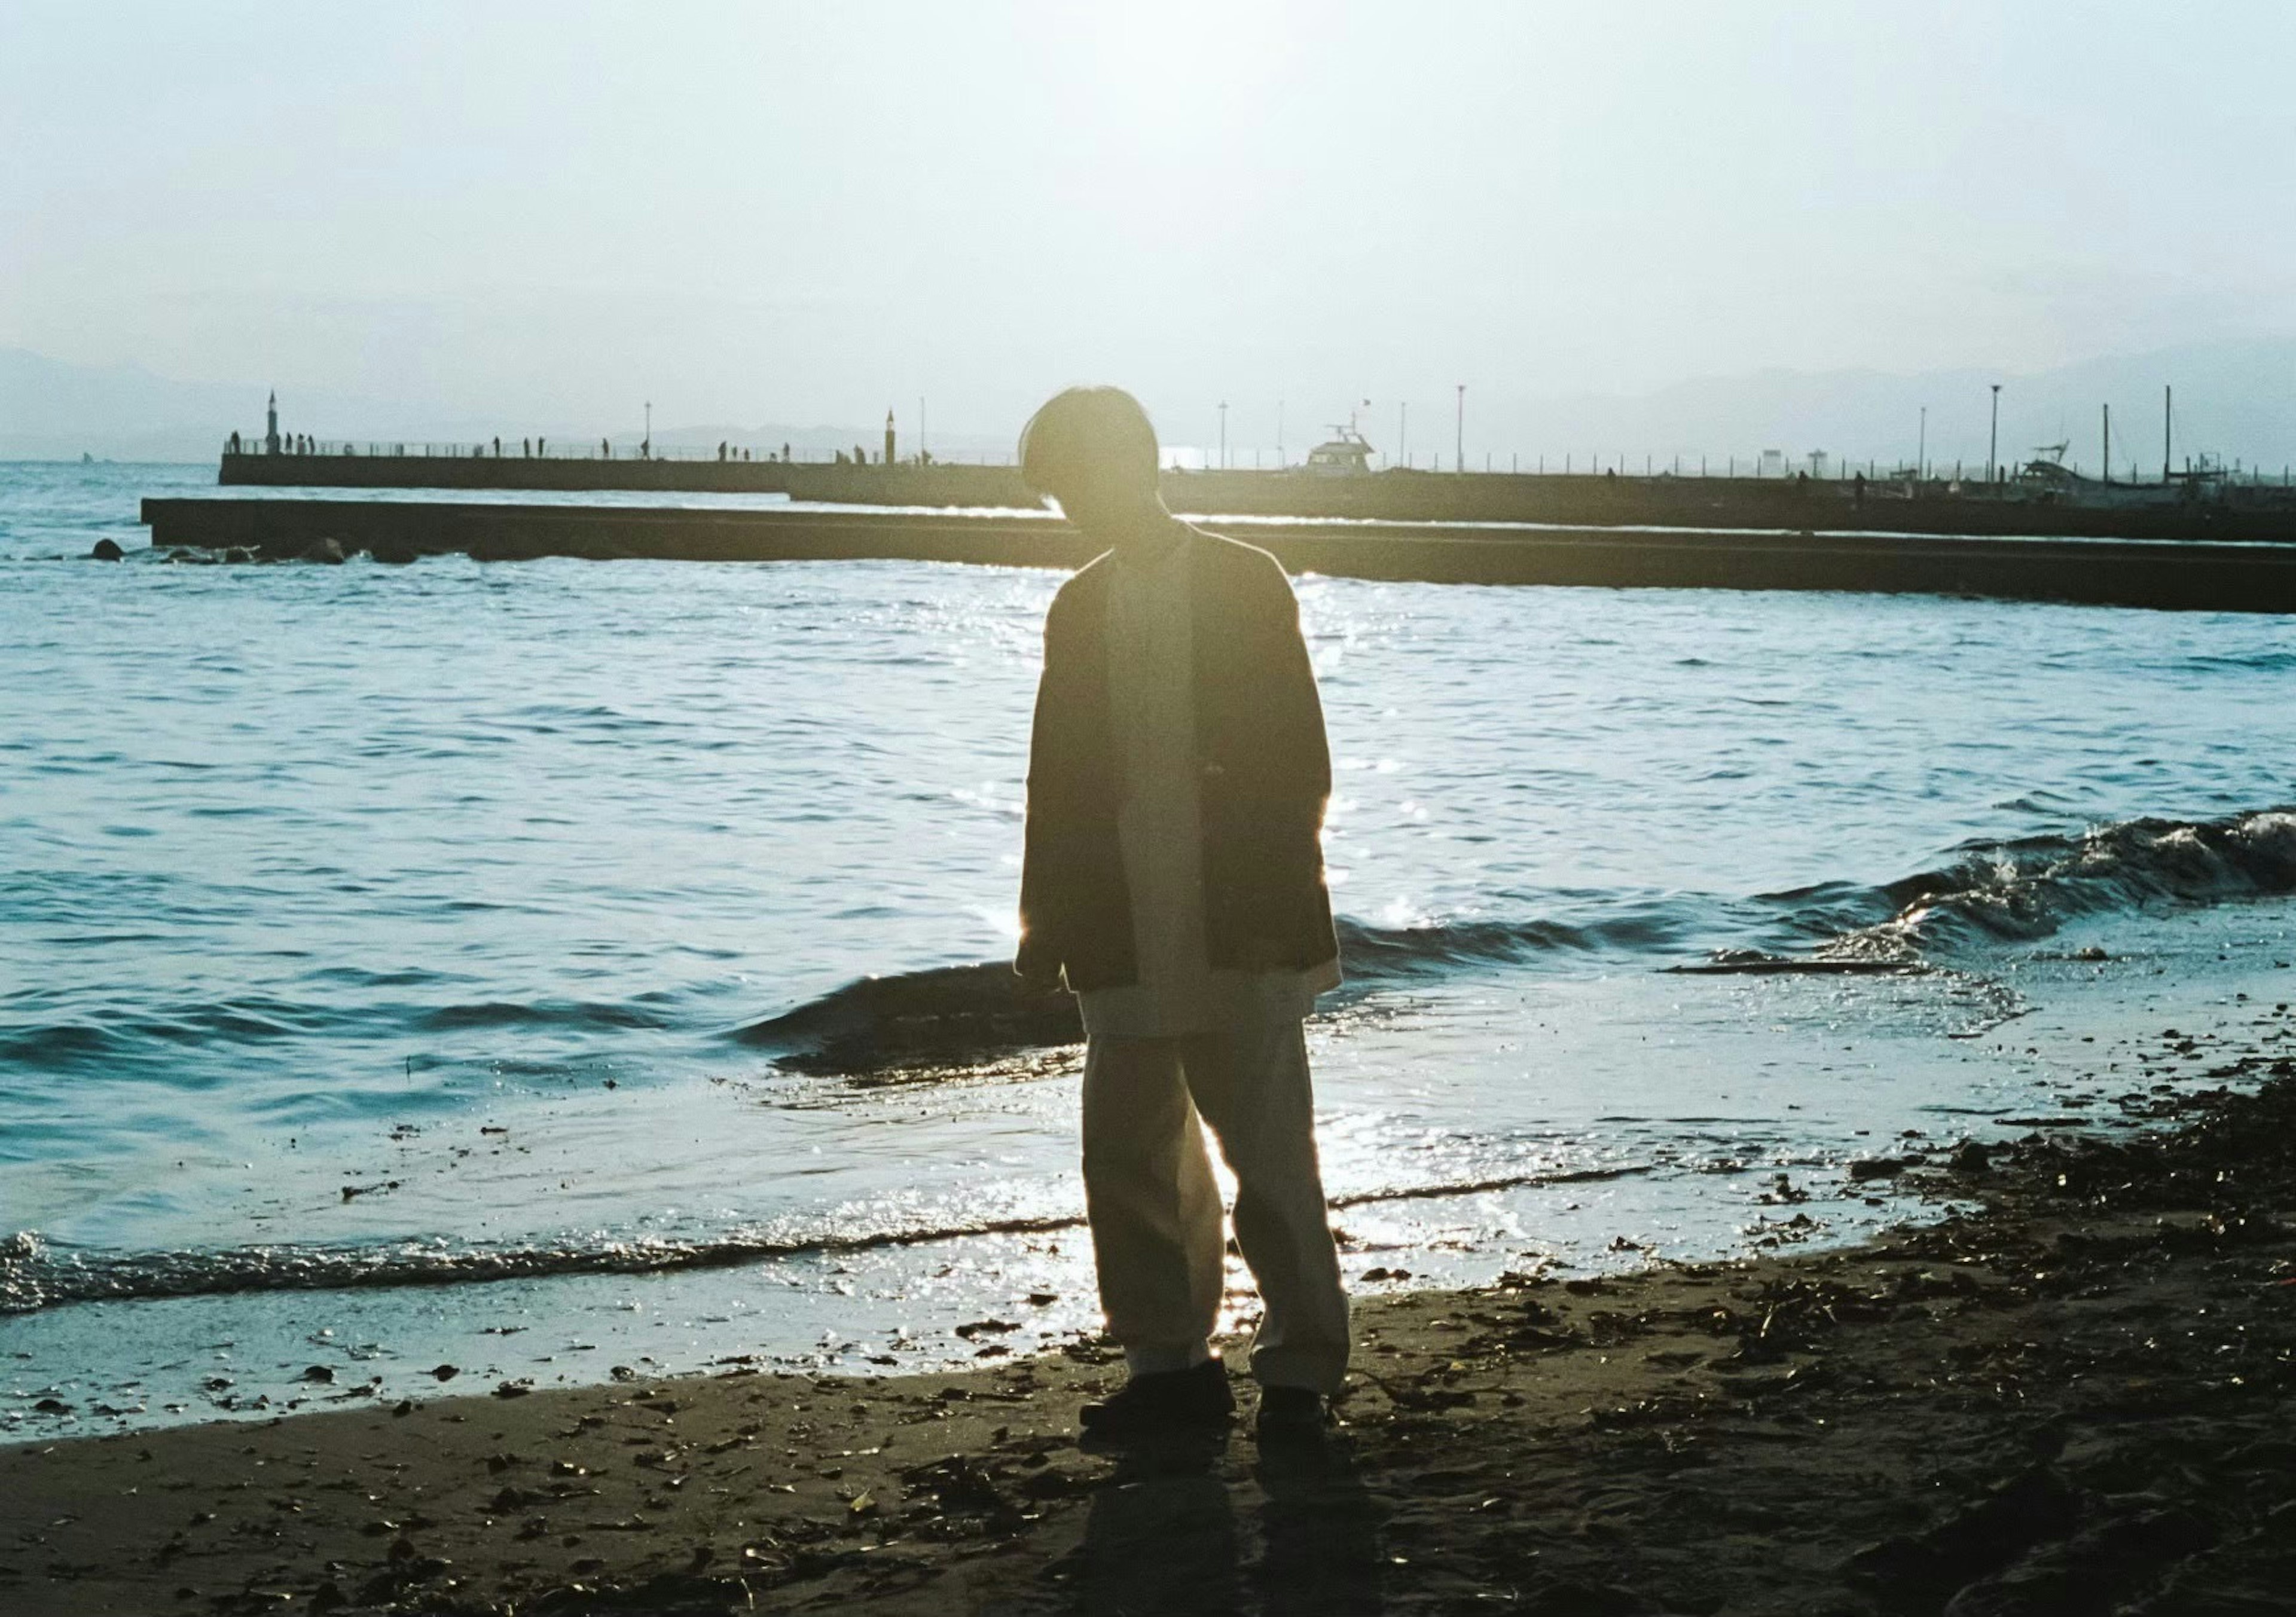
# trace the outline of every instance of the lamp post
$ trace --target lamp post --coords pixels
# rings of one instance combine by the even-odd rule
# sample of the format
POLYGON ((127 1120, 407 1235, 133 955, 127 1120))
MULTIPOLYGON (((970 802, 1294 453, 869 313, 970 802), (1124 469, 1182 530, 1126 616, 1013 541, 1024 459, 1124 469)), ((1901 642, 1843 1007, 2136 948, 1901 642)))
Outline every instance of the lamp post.
POLYGON ((1456 410, 1455 431, 1455 470, 1463 473, 1464 470, 1464 384, 1456 384, 1456 410))
POLYGON ((1990 486, 1997 481, 1997 454, 1998 398, 2002 384, 1990 384, 1991 398, 1991 421, 1988 441, 1988 482, 1990 486))
POLYGON ((1227 429, 1226 426, 1228 405, 1225 400, 1218 405, 1219 415, 1219 465, 1222 470, 1226 470, 1228 458, 1227 448, 1227 429))

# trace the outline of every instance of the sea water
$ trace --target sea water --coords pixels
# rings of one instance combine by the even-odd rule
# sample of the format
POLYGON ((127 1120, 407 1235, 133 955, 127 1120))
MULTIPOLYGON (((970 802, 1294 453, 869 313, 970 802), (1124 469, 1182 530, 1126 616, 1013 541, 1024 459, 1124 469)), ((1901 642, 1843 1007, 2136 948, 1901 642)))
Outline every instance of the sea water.
MULTIPOLYGON (((211 491, 203 468, 0 467, 0 1433, 188 1418, 435 1389, 441 1363, 483 1381, 575 1381, 739 1362, 911 1368, 1062 1343, 1096 1324, 1076 1161, 1073 1015, 1021 994, 1009 972, 1030 705, 1054 572, 902 562, 186 566, 148 551, 136 498, 211 491), (107 535, 128 560, 84 559, 107 535)), ((1326 850, 1349 980, 1310 1023, 1325 1175, 1358 1287, 1467 1280, 1542 1262, 1590 1269, 1853 1237, 1921 1211, 1849 1165, 2095 1104, 2104 1047, 2288 960, 2296 864, 2296 638, 2281 619, 1916 597, 1297 582, 1335 758, 1326 850)))

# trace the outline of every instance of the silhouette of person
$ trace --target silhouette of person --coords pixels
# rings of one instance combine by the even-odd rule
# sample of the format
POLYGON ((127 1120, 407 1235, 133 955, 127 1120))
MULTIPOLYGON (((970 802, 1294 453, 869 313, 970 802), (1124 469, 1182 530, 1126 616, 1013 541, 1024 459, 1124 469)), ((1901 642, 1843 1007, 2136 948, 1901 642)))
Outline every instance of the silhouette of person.
POLYGON ((1224 1291, 1223 1213, 1199 1123, 1210 1125, 1237 1181, 1234 1234, 1265 1305, 1250 1355, 1264 1437, 1319 1433, 1349 1360, 1349 1316, 1319 1173, 1302 1017, 1341 974, 1319 841, 1331 772, 1320 702, 1288 581, 1267 552, 1195 529, 1169 515, 1158 493, 1158 442, 1144 411, 1123 390, 1095 387, 1060 393, 1033 416, 1019 445, 1022 479, 1105 551, 1067 581, 1049 608, 1030 754, 1016 971, 1078 994, 1088 1041, 1082 1094, 1083 1172, 1102 1300, 1131 1376, 1124 1389, 1080 1412, 1086 1431, 1118 1441, 1228 1418, 1234 1400, 1210 1340, 1224 1291))

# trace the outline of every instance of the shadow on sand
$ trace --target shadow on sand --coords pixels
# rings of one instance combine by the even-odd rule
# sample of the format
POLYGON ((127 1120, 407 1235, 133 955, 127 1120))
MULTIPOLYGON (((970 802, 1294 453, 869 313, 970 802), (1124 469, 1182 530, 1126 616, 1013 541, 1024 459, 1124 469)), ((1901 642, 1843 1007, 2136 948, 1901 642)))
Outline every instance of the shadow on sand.
POLYGON ((1264 1448, 1248 1472, 1231 1462, 1226 1435, 1181 1435, 1129 1450, 1093 1498, 1083 1542, 1071 1563, 1074 1611, 1096 1614, 1286 1617, 1367 1617, 1383 1611, 1378 1509, 1341 1441, 1264 1448))

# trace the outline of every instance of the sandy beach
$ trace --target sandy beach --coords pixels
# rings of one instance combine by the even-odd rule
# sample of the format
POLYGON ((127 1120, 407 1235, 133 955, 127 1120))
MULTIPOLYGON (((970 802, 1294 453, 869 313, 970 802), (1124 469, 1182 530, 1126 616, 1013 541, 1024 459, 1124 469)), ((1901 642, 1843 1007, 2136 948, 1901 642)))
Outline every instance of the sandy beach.
POLYGON ((2225 1087, 2123 1093, 2141 1132, 2038 1131, 2006 1148, 1931 1148, 1869 1164, 1872 1175, 1915 1180, 1957 1211, 1860 1247, 1595 1279, 1525 1273, 1478 1291, 1403 1294, 1360 1307, 1361 1350, 1336 1433, 1319 1452, 1262 1451, 1250 1434, 1116 1455, 1078 1449, 1072 1409, 1121 1373, 1107 1347, 988 1360, 973 1374, 832 1379, 732 1365, 717 1376, 534 1392, 512 1383, 439 1400, 0 1450, 0 1606, 11 1613, 1146 1612, 1924 1613, 2278 1613, 2296 1576, 2296 1018, 2259 1003, 2204 1039, 2164 1029, 2156 1058, 2205 1062, 2225 1087))

